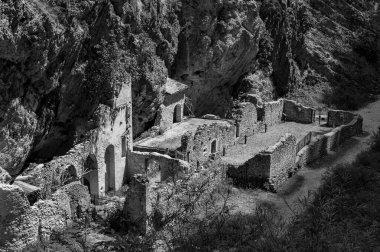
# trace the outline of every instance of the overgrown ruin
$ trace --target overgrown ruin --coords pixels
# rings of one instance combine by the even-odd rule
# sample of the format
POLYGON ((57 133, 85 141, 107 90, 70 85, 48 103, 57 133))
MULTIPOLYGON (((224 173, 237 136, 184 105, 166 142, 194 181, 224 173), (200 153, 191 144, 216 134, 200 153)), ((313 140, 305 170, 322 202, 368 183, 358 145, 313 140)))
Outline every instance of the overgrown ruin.
MULTIPOLYGON (((53 171, 45 181, 36 181, 29 176, 25 181, 39 187, 41 195, 52 199, 47 201, 38 201, 30 208, 21 189, 16 186, 2 185, 2 202, 10 207, 2 210, 2 218, 17 210, 11 210, 21 204, 26 212, 16 218, 20 221, 7 223, 2 234, 10 232, 21 222, 36 230, 27 232, 26 237, 16 243, 12 242, 12 236, 1 241, 8 248, 18 248, 36 240, 38 227, 42 229, 44 224, 37 225, 32 209, 44 204, 57 208, 55 215, 65 210, 66 205, 61 202, 54 203, 57 196, 62 189, 53 188, 54 177, 60 176, 62 186, 80 178, 80 182, 87 187, 94 204, 100 204, 99 200, 112 191, 116 192, 125 185, 129 186, 124 209, 126 218, 144 232, 147 230, 145 222, 141 223, 141 218, 146 219, 152 206, 149 199, 153 191, 149 187, 179 179, 181 175, 196 172, 216 161, 226 178, 231 178, 237 186, 259 186, 275 191, 285 181, 308 163, 312 162, 333 150, 350 137, 359 134, 362 128, 362 117, 345 111, 329 110, 327 114, 327 121, 323 122, 316 110, 286 99, 259 104, 255 99, 238 103, 233 110, 231 118, 222 119, 216 116, 207 115, 202 118, 187 117, 183 116, 186 85, 168 78, 165 102, 155 123, 156 131, 134 143, 132 136, 132 106, 130 85, 126 84, 119 96, 115 98, 111 116, 100 123, 100 127, 92 132, 91 136, 83 142, 77 145, 65 155, 57 158, 48 163, 40 164, 33 172, 39 177, 49 171, 53 171), (11 202, 4 202, 16 193, 22 197, 11 202)), ((68 214, 63 224, 58 225, 60 229, 69 224, 73 214, 68 214)), ((43 211, 35 215, 49 222, 43 211)), ((49 230, 55 229, 55 225, 49 226, 49 230)), ((71 212, 80 210, 71 208, 71 212)), ((54 186, 59 188, 59 183, 54 186)), ((56 221, 54 216, 51 221, 56 221)))

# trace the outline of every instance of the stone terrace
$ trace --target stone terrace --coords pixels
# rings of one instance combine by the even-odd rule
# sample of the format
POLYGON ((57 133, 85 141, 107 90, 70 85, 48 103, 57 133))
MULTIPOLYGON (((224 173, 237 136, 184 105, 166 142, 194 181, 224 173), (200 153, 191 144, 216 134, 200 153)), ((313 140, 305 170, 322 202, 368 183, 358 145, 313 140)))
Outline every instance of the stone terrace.
POLYGON ((161 135, 151 138, 144 139, 134 144, 135 146, 151 148, 158 148, 163 149, 176 150, 181 147, 181 141, 182 137, 186 132, 190 131, 193 133, 195 133, 198 127, 205 124, 210 125, 214 123, 218 124, 222 126, 228 126, 232 124, 232 122, 225 120, 199 119, 201 118, 190 118, 186 120, 179 123, 174 124, 172 128, 166 131, 161 135))
POLYGON ((226 154, 226 156, 222 157, 223 162, 227 164, 239 165, 244 163, 253 157, 261 151, 265 150, 269 147, 277 143, 279 139, 287 133, 289 133, 295 136, 298 142, 300 140, 310 132, 315 132, 319 134, 327 133, 333 129, 323 126, 319 126, 318 123, 310 124, 303 124, 292 122, 287 122, 285 123, 278 124, 268 127, 267 133, 258 133, 253 136, 247 138, 247 144, 237 144, 229 148, 226 154))

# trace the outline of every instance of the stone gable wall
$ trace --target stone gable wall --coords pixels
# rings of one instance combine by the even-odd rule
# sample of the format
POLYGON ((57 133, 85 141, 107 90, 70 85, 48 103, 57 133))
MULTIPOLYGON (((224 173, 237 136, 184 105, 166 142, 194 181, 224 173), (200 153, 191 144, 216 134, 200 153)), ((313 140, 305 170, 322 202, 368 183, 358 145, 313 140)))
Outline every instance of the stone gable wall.
POLYGON ((292 100, 283 99, 284 106, 283 111, 285 115, 286 113, 286 121, 291 121, 301 123, 309 124, 314 122, 314 120, 315 110, 312 108, 303 106, 303 105, 292 100))
POLYGON ((179 105, 181 106, 181 117, 183 118, 184 107, 185 101, 185 97, 183 93, 180 94, 175 94, 165 98, 165 103, 160 106, 155 123, 155 125, 160 127, 159 128, 160 132, 163 132, 171 128, 173 124, 173 120, 174 112, 176 106, 179 105))
POLYGON ((255 105, 249 102, 245 102, 243 103, 238 104, 238 106, 234 111, 232 117, 239 126, 240 135, 239 133, 241 139, 244 139, 245 136, 250 136, 254 135, 258 131, 257 110, 255 105))
POLYGON ((287 180, 290 174, 294 173, 295 169, 296 153, 296 137, 290 134, 287 134, 279 140, 276 144, 268 148, 265 152, 271 156, 270 171, 269 184, 276 190, 281 184, 287 180))
POLYGON ((272 102, 268 102, 264 103, 263 108, 264 112, 263 121, 268 126, 270 126, 281 123, 282 119, 283 110, 284 104, 282 99, 280 99, 280 100, 272 102))

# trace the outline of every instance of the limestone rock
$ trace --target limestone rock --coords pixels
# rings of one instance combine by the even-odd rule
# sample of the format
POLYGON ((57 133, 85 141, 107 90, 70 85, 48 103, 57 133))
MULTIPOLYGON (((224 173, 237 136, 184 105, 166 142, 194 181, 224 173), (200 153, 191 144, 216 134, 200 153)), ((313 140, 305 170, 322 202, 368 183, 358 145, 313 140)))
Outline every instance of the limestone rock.
POLYGON ((0 167, 0 184, 2 183, 6 184, 10 182, 12 178, 10 176, 8 172, 1 168, 1 165, 0 167))
POLYGON ((181 17, 183 30, 179 37, 180 41, 178 53, 175 65, 175 75, 179 78, 188 83, 190 87, 189 94, 194 104, 196 110, 194 114, 199 115, 207 113, 211 113, 224 116, 229 105, 230 88, 235 84, 242 74, 248 71, 251 67, 258 51, 258 45, 260 34, 263 24, 258 14, 259 8, 255 1, 224 1, 199 0, 195 1, 183 2, 181 17))
POLYGON ((0 226, 0 251, 15 251, 24 248, 26 244, 31 244, 37 241, 39 220, 36 214, 31 208, 24 192, 17 186, 0 184, 0 226))

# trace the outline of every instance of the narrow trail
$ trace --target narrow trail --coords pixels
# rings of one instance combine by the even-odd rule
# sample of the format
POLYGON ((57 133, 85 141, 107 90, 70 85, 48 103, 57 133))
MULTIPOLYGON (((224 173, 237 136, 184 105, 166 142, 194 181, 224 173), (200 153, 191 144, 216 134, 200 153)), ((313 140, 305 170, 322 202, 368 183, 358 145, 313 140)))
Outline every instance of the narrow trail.
POLYGON ((238 189, 234 192, 235 196, 231 203, 236 206, 233 212, 240 212, 245 214, 249 214, 254 212, 257 205, 262 204, 269 206, 277 210, 278 212, 286 222, 290 222, 294 214, 303 210, 303 204, 299 201, 308 198, 311 193, 317 191, 322 183, 323 176, 327 170, 336 165, 354 161, 357 155, 369 147, 372 133, 375 132, 380 124, 380 99, 355 112, 363 115, 363 134, 352 138, 348 140, 334 152, 315 162, 309 166, 303 168, 294 176, 276 193, 272 193, 260 190, 242 190, 238 189))

